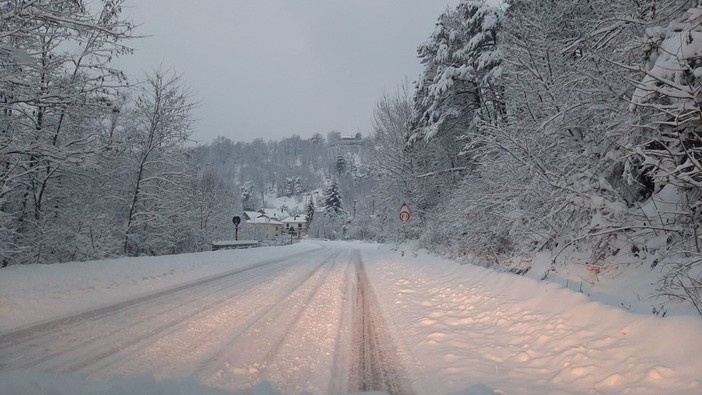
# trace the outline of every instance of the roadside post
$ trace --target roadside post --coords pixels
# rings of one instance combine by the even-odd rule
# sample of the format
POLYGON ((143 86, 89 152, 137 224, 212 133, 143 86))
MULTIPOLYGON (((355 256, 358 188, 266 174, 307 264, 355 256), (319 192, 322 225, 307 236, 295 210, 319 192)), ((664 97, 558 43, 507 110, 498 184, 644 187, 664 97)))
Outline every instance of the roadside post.
POLYGON ((241 221, 241 218, 238 216, 234 216, 232 219, 233 224, 234 222, 235 228, 235 241, 239 240, 238 239, 238 228, 241 221))
POLYGON ((403 237, 406 241, 407 236, 406 235, 406 226, 409 221, 410 221, 411 217, 411 215, 408 206, 405 204, 403 204, 400 210, 399 214, 399 218, 403 225, 402 224, 403 233, 403 237))
POLYGON ((290 245, 294 244, 293 243, 293 237, 297 234, 294 228, 291 226, 288 231, 288 233, 290 236, 290 245))

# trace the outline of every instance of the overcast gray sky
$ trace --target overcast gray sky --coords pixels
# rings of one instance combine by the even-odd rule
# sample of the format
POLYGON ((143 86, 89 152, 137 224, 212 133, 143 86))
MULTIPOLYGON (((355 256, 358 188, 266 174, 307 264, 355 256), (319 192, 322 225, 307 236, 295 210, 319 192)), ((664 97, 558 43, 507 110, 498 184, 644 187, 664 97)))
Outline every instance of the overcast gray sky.
POLYGON ((125 13, 141 26, 137 33, 151 36, 131 42, 136 54, 119 62, 135 78, 161 65, 182 74, 200 105, 195 114, 194 139, 206 143, 221 135, 236 141, 250 141, 256 138, 277 139, 295 134, 308 137, 317 132, 324 135, 333 130, 349 135, 360 132, 366 135, 370 129, 373 109, 383 89, 393 89, 406 77, 413 81, 422 70, 416 55, 416 49, 433 31, 437 18, 448 6, 455 7, 460 0, 206 0, 196 1, 174 0, 126 0, 125 13))

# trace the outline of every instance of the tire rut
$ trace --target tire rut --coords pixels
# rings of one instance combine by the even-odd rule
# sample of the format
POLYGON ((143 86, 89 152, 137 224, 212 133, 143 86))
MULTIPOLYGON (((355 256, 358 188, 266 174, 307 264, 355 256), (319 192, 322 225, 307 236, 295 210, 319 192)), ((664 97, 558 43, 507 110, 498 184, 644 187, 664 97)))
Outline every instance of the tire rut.
MULTIPOLYGON (((115 365, 129 361, 131 354, 128 349, 139 345, 141 348, 150 342, 156 342, 166 334, 179 331, 178 326, 185 325, 194 319, 206 313, 226 305, 226 303, 239 297, 244 291, 229 296, 220 300, 210 303, 200 311, 188 313, 186 316, 177 320, 177 326, 169 326, 168 324, 162 325, 157 329, 153 330, 151 334, 141 336, 137 339, 121 346, 117 351, 94 360, 89 364, 79 367, 82 369, 94 364, 90 369, 91 373, 103 371, 108 371, 115 365), (116 354, 124 350, 122 357, 109 361, 105 361, 106 358, 116 354), (99 361, 105 362, 98 364, 99 361)), ((319 270, 329 258, 326 258, 309 273, 304 276, 302 280, 295 280, 294 284, 286 289, 290 290, 295 289, 301 281, 303 282, 319 270)), ((258 312, 250 311, 249 314, 258 314, 258 312)), ((258 279, 253 282, 255 284, 258 279)), ((287 291, 282 293, 287 294, 287 291)), ((262 277, 266 275, 265 272, 262 277)))
POLYGON ((302 252, 289 257, 267 260, 253 265, 209 277, 127 301, 0 335, 0 353, 5 357, 0 359, 0 369, 13 368, 25 369, 40 366, 56 371, 74 372, 116 354, 121 351, 153 338, 167 331, 175 330, 178 325, 205 314, 234 298, 255 284, 257 279, 270 274, 265 271, 257 270, 266 266, 289 263, 290 259, 306 253, 302 252), (132 321, 126 321, 112 330, 91 335, 90 328, 95 322, 119 316, 136 308, 144 307, 154 302, 183 296, 189 299, 181 304, 174 303, 168 308, 132 321), (172 316, 175 310, 184 308, 188 310, 188 314, 180 315, 175 319, 168 319, 157 327, 145 328, 139 336, 116 341, 116 346, 106 348, 103 342, 115 343, 115 337, 128 329, 132 332, 142 324, 149 324, 163 317, 172 316), (201 294, 197 297, 199 291, 210 295, 227 290, 224 296, 216 298, 205 305, 188 309, 189 305, 201 303, 201 294), (247 273, 251 276, 239 278, 247 273), (235 292, 231 292, 231 288, 236 288, 235 292))
POLYGON ((352 325, 352 346, 353 352, 351 370, 349 378, 349 390, 354 391, 384 391, 392 395, 398 395, 413 394, 414 392, 409 384, 400 362, 397 349, 390 335, 378 303, 366 274, 365 267, 358 251, 354 251, 354 259, 356 287, 354 301, 352 325))
MULTIPOLYGON (((248 380, 253 380, 264 373, 266 367, 274 357, 290 333, 291 329, 304 313, 310 301, 314 297, 321 286, 326 280, 335 264, 334 260, 341 254, 336 253, 323 261, 302 279, 291 286, 285 294, 292 295, 296 292, 300 291, 304 294, 290 301, 290 296, 282 298, 271 303, 264 309, 259 311, 244 324, 223 343, 216 347, 216 353, 208 358, 200 364, 195 371, 195 375, 206 379, 222 373, 222 367, 241 364, 241 361, 237 362, 243 355, 236 346, 237 342, 244 341, 243 336, 258 332, 265 333, 267 328, 286 328, 283 332, 275 335, 269 342, 270 346, 267 351, 257 353, 255 374, 249 375, 248 380), (315 276, 332 261, 332 263, 324 273, 320 274, 309 291, 301 291, 306 284, 314 280, 315 276), (275 320, 280 321, 275 325, 270 324, 275 320)), ((256 333, 257 337, 262 335, 256 333)))
MULTIPOLYGON (((197 305, 201 303, 199 299, 191 299, 182 304, 173 303, 171 307, 159 311, 152 315, 146 315, 139 319, 125 322, 106 332, 92 333, 66 333, 62 330, 43 338, 35 338, 31 341, 14 346, 22 352, 21 358, 25 361, 16 367, 20 369, 32 368, 40 364, 48 364, 51 368, 51 360, 56 361, 52 365, 62 365, 59 371, 71 372, 79 369, 84 366, 72 366, 60 361, 61 357, 77 351, 90 353, 92 349, 104 349, 103 342, 124 335, 127 330, 133 331, 140 326, 167 317, 177 310, 189 310, 188 315, 180 315, 178 319, 169 321, 159 327, 145 329, 146 333, 134 338, 119 342, 119 346, 99 354, 93 359, 84 361, 82 365, 92 363, 149 338, 168 329, 174 329, 180 324, 207 312, 218 304, 224 303, 239 295, 245 288, 233 294, 228 292, 227 296, 215 300, 207 309, 202 306, 191 309, 190 305, 197 305), (42 349, 37 356, 32 357, 28 350, 38 350, 42 349), (55 339, 61 339, 60 343, 55 339), (54 346, 57 342, 59 346, 54 346)), ((216 288, 209 290, 211 295, 222 291, 226 291, 234 286, 241 287, 246 287, 250 281, 254 285, 257 277, 253 276, 234 283, 221 284, 216 288)), ((121 311, 112 315, 98 318, 104 320, 118 315, 121 311)), ((80 322, 73 327, 80 326, 80 322)))

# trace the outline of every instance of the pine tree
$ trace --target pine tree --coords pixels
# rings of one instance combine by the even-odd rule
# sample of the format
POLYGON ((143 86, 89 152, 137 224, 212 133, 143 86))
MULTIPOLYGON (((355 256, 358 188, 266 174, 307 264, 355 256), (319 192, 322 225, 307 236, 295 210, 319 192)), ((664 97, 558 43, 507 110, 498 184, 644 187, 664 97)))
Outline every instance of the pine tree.
POLYGON ((310 199, 307 205, 305 210, 306 216, 306 228, 309 230, 314 218, 315 208, 313 201, 313 199, 310 199))
POLYGON ((303 187, 301 177, 296 177, 294 181, 294 194, 299 195, 303 193, 303 187))
POLYGON ((256 209, 255 204, 255 198, 253 193, 254 182, 250 180, 244 183, 241 187, 241 192, 240 196, 243 209, 248 211, 256 209))
POLYGON ((463 129, 471 125, 476 115, 493 118, 501 111, 502 104, 497 102, 500 96, 495 82, 501 71, 501 56, 497 46, 497 36, 502 15, 500 11, 481 0, 463 0, 455 10, 450 10, 440 16, 436 29, 427 42, 418 48, 418 53, 425 69, 418 83, 415 98, 416 118, 414 124, 416 131, 416 138, 429 138, 444 130, 463 129))
POLYGON ((475 168, 476 161, 475 144, 481 140, 482 128, 496 124, 504 112, 503 108, 500 78, 502 57, 497 47, 497 34, 501 26, 502 12, 480 0, 462 0, 455 9, 448 10, 440 16, 435 30, 426 43, 417 48, 424 70, 416 86, 413 103, 413 116, 410 124, 411 132, 405 148, 416 166, 417 175, 412 189, 417 191, 413 198, 421 212, 431 210, 451 195, 468 174, 475 168))
POLYGON ((346 172, 348 167, 347 164, 346 160, 343 155, 340 152, 337 156, 336 161, 336 170, 339 177, 341 176, 341 174, 346 172))
POLYGON ((293 178, 289 177, 287 177, 284 184, 283 191, 283 195, 286 197, 291 197, 294 193, 294 182, 293 178))
POLYGON ((340 194, 340 189, 338 183, 336 179, 332 179, 329 183, 324 192, 324 211, 328 213, 332 213, 339 214, 343 213, 342 204, 342 198, 340 194))

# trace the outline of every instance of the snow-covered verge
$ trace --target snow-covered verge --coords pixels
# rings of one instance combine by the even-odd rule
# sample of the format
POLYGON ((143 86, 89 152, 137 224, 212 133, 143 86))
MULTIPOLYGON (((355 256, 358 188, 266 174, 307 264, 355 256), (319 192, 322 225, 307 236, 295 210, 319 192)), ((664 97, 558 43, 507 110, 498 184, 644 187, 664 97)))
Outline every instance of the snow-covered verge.
POLYGON ((266 260, 278 258, 320 247, 313 243, 302 243, 283 247, 268 247, 230 251, 219 251, 150 257, 126 258, 45 265, 15 265, 0 270, 0 332, 102 306, 116 303, 167 288, 266 260))
POLYGON ((438 258, 423 252, 401 247, 393 251, 379 244, 376 248, 363 247, 364 260, 375 263, 368 270, 380 299, 385 301, 387 314, 394 327, 396 337, 410 353, 409 369, 418 393, 455 392, 481 384, 503 394, 620 393, 638 394, 686 394, 702 392, 702 344, 698 341, 702 335, 702 321, 696 316, 659 317, 648 314, 639 314, 591 300, 584 294, 553 282, 546 282, 438 258))

